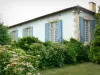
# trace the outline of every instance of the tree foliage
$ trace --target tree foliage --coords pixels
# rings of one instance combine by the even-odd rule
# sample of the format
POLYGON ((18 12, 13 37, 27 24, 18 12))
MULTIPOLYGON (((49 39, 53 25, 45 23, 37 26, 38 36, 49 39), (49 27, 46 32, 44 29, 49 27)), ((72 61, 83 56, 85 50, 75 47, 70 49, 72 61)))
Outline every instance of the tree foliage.
POLYGON ((0 24, 0 45, 5 45, 10 43, 11 41, 11 39, 8 33, 8 28, 1 23, 0 24))
POLYGON ((98 7, 98 13, 100 13, 100 4, 98 7))
POLYGON ((90 60, 91 60, 96 63, 99 63, 100 65, 100 13, 98 13, 95 15, 96 23, 96 27, 94 31, 94 38, 90 46, 90 55, 89 53, 90 60))

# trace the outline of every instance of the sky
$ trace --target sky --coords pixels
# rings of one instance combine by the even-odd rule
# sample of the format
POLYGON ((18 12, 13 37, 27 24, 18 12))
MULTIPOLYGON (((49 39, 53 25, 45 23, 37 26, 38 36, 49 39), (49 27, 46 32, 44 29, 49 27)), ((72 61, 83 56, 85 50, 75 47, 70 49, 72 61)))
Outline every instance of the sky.
POLYGON ((0 0, 0 18, 1 18, 0 20, 2 20, 6 26, 9 26, 19 23, 35 18, 49 13, 57 11, 63 9, 67 8, 72 6, 79 5, 85 8, 89 9, 89 7, 88 3, 91 1, 95 2, 97 6, 100 5, 100 0, 0 0))

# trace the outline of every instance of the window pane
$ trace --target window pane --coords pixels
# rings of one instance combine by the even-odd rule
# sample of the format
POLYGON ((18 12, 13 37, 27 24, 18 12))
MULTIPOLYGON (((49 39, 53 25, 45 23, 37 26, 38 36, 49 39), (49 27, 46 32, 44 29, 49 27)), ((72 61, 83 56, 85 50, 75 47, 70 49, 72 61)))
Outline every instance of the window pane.
POLYGON ((57 21, 55 22, 51 22, 49 25, 49 40, 53 42, 58 42, 58 28, 57 21))
POLYGON ((87 42, 89 37, 88 36, 89 32, 88 34, 88 23, 89 25, 88 20, 84 20, 84 41, 87 42))

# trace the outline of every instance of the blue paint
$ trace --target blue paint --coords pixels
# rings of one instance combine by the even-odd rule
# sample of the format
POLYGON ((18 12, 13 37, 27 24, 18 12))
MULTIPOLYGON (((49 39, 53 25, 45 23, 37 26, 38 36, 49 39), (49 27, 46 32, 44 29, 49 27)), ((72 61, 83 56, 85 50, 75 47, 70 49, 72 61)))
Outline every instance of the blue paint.
POLYGON ((30 27, 30 33, 29 34, 31 38, 33 35, 33 27, 30 27))
POLYGON ((62 41, 62 20, 59 20, 58 23, 58 42, 61 43, 62 41))
POLYGON ((96 21, 94 20, 90 20, 90 39, 93 40, 93 36, 96 23, 96 21))
POLYGON ((84 19, 81 17, 79 17, 80 29, 80 42, 83 43, 84 43, 84 19))
POLYGON ((45 42, 49 40, 49 24, 47 23, 45 23, 45 42))

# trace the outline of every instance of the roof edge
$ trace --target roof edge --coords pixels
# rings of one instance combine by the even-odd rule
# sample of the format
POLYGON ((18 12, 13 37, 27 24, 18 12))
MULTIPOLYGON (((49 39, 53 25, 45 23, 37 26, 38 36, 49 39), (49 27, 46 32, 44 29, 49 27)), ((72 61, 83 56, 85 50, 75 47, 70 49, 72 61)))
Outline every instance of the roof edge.
POLYGON ((82 11, 82 9, 89 13, 94 14, 96 13, 92 11, 78 5, 76 6, 75 6, 67 8, 57 11, 51 13, 41 16, 37 17, 33 19, 29 20, 16 24, 12 25, 8 27, 9 29, 17 26, 22 24, 27 23, 31 21, 36 20, 42 18, 43 18, 50 15, 57 14, 57 13, 69 10, 76 8, 77 9, 81 9, 82 11))

